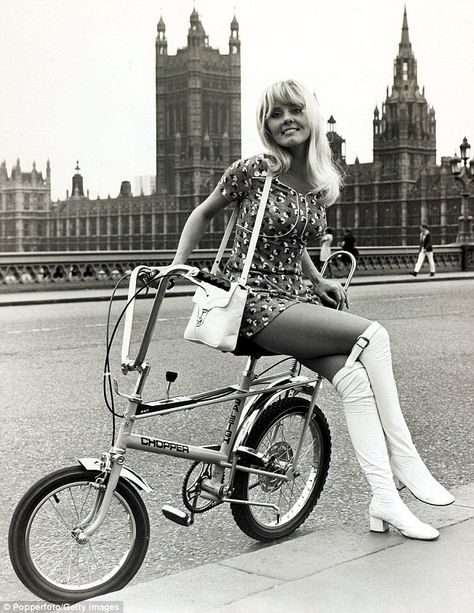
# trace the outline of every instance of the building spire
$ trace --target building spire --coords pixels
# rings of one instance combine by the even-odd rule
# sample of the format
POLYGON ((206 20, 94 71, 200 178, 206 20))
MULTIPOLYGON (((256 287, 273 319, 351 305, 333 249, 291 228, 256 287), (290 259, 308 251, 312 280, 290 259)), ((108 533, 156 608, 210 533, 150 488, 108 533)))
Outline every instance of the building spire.
POLYGON ((399 46, 398 54, 394 62, 394 78, 393 91, 405 97, 408 95, 413 97, 418 90, 417 77, 417 64, 412 49, 409 37, 407 16, 406 7, 404 9, 402 31, 401 39, 399 46))
POLYGON ((166 31, 166 27, 164 22, 162 13, 161 11, 159 21, 157 25, 157 31, 160 32, 164 32, 166 31))
POLYGON ((405 57, 413 55, 411 47, 411 43, 409 37, 409 32, 407 16, 406 5, 405 4, 404 10, 402 27, 402 31, 401 40, 399 46, 399 56, 403 56, 405 57))

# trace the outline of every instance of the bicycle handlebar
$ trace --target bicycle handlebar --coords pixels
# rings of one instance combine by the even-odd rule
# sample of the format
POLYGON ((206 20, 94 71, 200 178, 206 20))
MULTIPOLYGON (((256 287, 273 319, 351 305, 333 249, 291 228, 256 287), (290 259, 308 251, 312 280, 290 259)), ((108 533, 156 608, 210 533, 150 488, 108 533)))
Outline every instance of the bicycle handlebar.
POLYGON ((142 365, 154 328, 156 321, 156 316, 166 291, 170 277, 179 275, 184 276, 193 270, 192 267, 184 265, 177 265, 159 268, 155 267, 142 265, 134 268, 131 274, 129 285, 125 318, 122 342, 121 363, 122 371, 124 374, 142 365), (152 310, 148 319, 147 326, 136 358, 132 360, 129 356, 132 329, 134 313, 135 301, 137 294, 137 283, 138 279, 142 280, 148 285, 159 283, 152 310))

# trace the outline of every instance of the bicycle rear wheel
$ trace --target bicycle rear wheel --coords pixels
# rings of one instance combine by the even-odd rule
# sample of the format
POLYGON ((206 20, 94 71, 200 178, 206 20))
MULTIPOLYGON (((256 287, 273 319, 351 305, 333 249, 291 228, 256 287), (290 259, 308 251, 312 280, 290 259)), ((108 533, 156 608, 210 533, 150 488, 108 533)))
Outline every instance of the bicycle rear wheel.
POLYGON ((142 498, 135 488, 121 478, 118 483, 108 513, 101 527, 86 541, 82 542, 74 536, 73 530, 88 516, 100 491, 91 486, 100 472, 74 466, 57 471, 43 478, 28 491, 19 503, 12 517, 9 534, 9 548, 12 565, 19 578, 28 589, 41 598, 53 603, 72 603, 123 588, 139 570, 147 550, 150 532, 148 514, 142 498))
MULTIPOLYGON (((323 489, 330 463, 331 441, 329 428, 326 418, 319 408, 315 407, 311 421, 303 439, 299 457, 297 474, 288 481, 261 475, 254 475, 240 471, 236 472, 233 498, 254 502, 274 504, 279 507, 279 515, 269 507, 250 506, 233 503, 231 507, 234 519, 242 531, 256 540, 269 541, 287 536, 299 527, 306 519, 314 507, 323 489)), ((291 475, 292 461, 297 451, 305 418, 309 407, 309 400, 297 397, 283 399, 273 403, 260 415, 245 441, 245 445, 266 456, 275 458, 276 462, 270 461, 266 470, 277 473, 291 475)))

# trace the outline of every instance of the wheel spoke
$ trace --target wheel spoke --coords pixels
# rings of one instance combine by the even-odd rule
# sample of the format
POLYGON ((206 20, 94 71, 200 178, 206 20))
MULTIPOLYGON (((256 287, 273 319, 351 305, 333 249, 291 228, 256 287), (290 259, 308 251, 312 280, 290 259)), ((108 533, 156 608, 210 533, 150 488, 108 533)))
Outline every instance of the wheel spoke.
POLYGON ((91 556, 97 569, 98 571, 100 567, 104 568, 103 564, 100 564, 95 555, 91 544, 89 541, 88 546, 90 553, 91 556))
POLYGON ((51 552, 58 552, 58 547, 63 542, 65 544, 72 541, 72 537, 70 533, 68 534, 64 534, 59 537, 60 540, 50 544, 41 550, 35 551, 36 555, 40 558, 47 556, 51 552))
POLYGON ((92 488, 88 484, 87 488, 87 492, 82 503, 82 505, 80 511, 80 517, 83 517, 84 509, 89 499, 89 497, 91 494, 92 488))
POLYGON ((68 525, 66 521, 62 516, 57 507, 58 502, 52 502, 54 501, 50 498, 48 501, 50 504, 54 512, 53 515, 56 515, 56 517, 59 523, 63 524, 64 526, 68 527, 68 525))
POLYGON ((79 512, 77 508, 73 493, 72 488, 68 488, 68 490, 71 500, 76 516, 77 521, 78 520, 80 519, 79 512))

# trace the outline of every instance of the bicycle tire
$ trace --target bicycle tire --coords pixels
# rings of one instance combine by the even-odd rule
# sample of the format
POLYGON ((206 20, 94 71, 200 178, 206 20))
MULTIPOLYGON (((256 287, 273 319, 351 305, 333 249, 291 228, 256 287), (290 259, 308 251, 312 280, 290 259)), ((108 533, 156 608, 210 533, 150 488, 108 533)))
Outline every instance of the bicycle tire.
POLYGON ((73 603, 123 588, 139 570, 147 551, 150 535, 150 525, 146 507, 138 491, 121 477, 118 483, 108 513, 102 525, 87 543, 79 544, 71 532, 80 518, 84 519, 92 507, 97 491, 90 486, 100 473, 77 466, 59 470, 44 477, 31 487, 18 504, 12 517, 9 533, 9 552, 12 565, 20 581, 33 593, 46 601, 56 604, 73 603), (95 572, 103 576, 97 578, 92 577, 95 572), (120 551, 123 542, 125 551, 120 551))
MULTIPOLYGON (((320 409, 316 406, 306 434, 298 467, 300 474, 294 479, 286 482, 268 477, 250 474, 242 471, 237 471, 234 481, 233 498, 248 501, 277 503, 280 508, 279 519, 274 511, 267 508, 231 503, 231 510, 235 521, 241 530, 251 538, 261 541, 270 541, 288 536, 304 522, 313 509, 323 489, 329 469, 331 450, 331 438, 328 422, 320 409)), ((276 455, 280 461, 289 463, 295 453, 302 426, 309 407, 309 401, 299 397, 291 397, 279 400, 273 403, 263 411, 250 431, 244 444, 248 447, 268 455, 276 455)))

